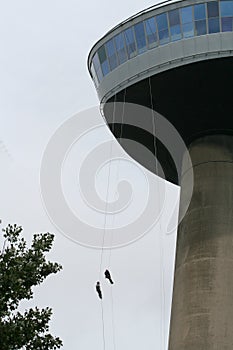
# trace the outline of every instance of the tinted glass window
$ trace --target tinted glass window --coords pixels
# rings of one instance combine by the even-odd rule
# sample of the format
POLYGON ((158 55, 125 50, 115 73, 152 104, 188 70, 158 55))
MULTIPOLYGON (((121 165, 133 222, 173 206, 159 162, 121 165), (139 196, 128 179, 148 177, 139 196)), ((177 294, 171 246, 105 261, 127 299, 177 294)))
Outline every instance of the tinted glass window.
POLYGON ((148 44, 149 48, 157 45, 157 39, 156 26, 154 17, 152 17, 145 21, 145 27, 147 39, 148 44))
POLYGON ((109 73, 110 69, 109 70, 109 65, 106 57, 106 60, 101 63, 102 72, 104 76, 109 73))
POLYGON ((232 17, 224 17, 226 18, 222 18, 222 31, 225 32, 232 31, 233 29, 233 21, 232 17))
POLYGON ((212 2, 208 2, 207 4, 207 8, 208 16, 209 18, 214 17, 218 17, 219 15, 219 13, 218 2, 214 1, 212 2))
POLYGON ((102 70, 104 77, 108 72, 109 74, 109 67, 107 59, 106 51, 105 50, 105 46, 102 46, 98 51, 99 58, 102 70))
POLYGON ((158 31, 165 29, 168 27, 167 17, 167 13, 162 13, 164 14, 158 15, 156 17, 157 24, 158 28, 158 31))
POLYGON ((109 57, 115 54, 116 53, 115 46, 113 40, 109 40, 105 45, 107 54, 108 56, 109 57))
POLYGON ((98 51, 99 58, 100 64, 101 64, 107 60, 107 58, 104 46, 102 46, 98 51))
POLYGON ((128 55, 129 58, 134 57, 136 54, 136 45, 134 35, 132 28, 128 28, 128 29, 124 31, 125 38, 127 51, 128 55))
POLYGON ((97 56, 97 53, 95 53, 94 57, 93 55, 93 60, 92 61, 94 65, 96 72, 100 66, 99 60, 97 56))
POLYGON ((220 31, 219 19, 218 17, 216 18, 212 18, 208 20, 209 32, 210 33, 216 33, 220 31))
POLYGON ((195 5, 194 8, 194 16, 195 20, 198 20, 206 18, 206 15, 205 4, 197 4, 199 5, 195 5))
POLYGON ((200 20, 202 21, 197 21, 195 22, 195 26, 196 34, 197 36, 206 34, 207 33, 206 28, 206 20, 200 20))
POLYGON ((192 11, 192 6, 187 7, 183 8, 181 10, 181 20, 183 24, 192 22, 193 18, 192 11))
POLYGON ((183 30, 183 34, 184 38, 194 37, 192 36, 194 36, 194 24, 192 23, 185 23, 187 24, 183 24, 182 28, 183 30))
POLYGON ((180 21, 179 10, 172 10, 174 11, 169 11, 168 14, 169 21, 170 27, 171 41, 175 41, 181 39, 181 34, 180 21))
POLYGON ((117 52, 118 59, 120 64, 124 63, 127 59, 127 57, 126 53, 124 40, 122 32, 116 36, 115 37, 114 39, 117 52))
POLYGON ((96 74, 98 78, 98 81, 101 82, 103 78, 103 76, 100 64, 98 55, 97 54, 96 52, 93 58, 93 62, 96 74))
POLYGON ((161 45, 165 44, 169 42, 169 34, 168 29, 163 30, 159 31, 159 35, 160 45, 161 45))
POLYGON ((170 26, 174 26, 180 24, 179 10, 172 10, 174 11, 169 11, 168 13, 170 26))
POLYGON ((106 50, 109 62, 110 68, 110 70, 112 70, 118 66, 116 50, 113 39, 111 40, 109 40, 105 45, 106 50))
POLYGON ((146 49, 146 41, 144 29, 144 25, 143 22, 141 22, 134 26, 135 33, 137 45, 138 51, 140 53, 145 51, 146 49))
POLYGON ((171 40, 173 41, 180 40, 182 36, 181 34, 181 30, 180 25, 175 25, 177 26, 173 26, 170 28, 171 40))
POLYGON ((220 6, 221 16, 224 17, 229 17, 233 16, 233 1, 220 1, 220 6))
POLYGON ((99 84, 95 69, 94 70, 94 65, 92 62, 91 67, 91 69, 90 67, 92 75, 95 85, 98 86, 98 82, 99 84))
POLYGON ((169 33, 168 28, 167 13, 166 13, 156 16, 157 25, 158 29, 159 40, 161 45, 165 44, 169 42, 169 33))

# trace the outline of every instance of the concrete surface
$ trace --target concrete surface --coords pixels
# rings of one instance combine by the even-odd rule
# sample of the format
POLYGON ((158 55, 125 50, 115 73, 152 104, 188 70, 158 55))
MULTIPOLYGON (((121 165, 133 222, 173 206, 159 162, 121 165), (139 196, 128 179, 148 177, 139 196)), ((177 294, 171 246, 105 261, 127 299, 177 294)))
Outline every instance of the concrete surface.
MULTIPOLYGON (((191 203, 185 217, 179 227, 178 233, 176 262, 170 331, 169 350, 233 350, 233 136, 214 135, 200 138, 192 143, 189 148, 190 154, 193 162, 194 178, 194 191, 191 203)), ((185 194, 188 171, 183 174, 182 182, 181 203, 185 200, 185 194)))

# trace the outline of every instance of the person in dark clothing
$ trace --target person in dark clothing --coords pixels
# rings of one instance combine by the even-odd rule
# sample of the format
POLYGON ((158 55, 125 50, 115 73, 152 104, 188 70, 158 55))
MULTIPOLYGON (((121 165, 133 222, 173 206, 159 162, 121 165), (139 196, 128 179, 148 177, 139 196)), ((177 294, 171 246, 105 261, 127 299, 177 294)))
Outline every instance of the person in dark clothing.
POLYGON ((112 281, 111 275, 109 271, 110 270, 106 270, 104 274, 105 274, 105 278, 108 279, 111 284, 114 284, 113 279, 112 281))
POLYGON ((102 293, 100 285, 100 283, 101 282, 97 281, 96 286, 96 290, 100 299, 102 299, 102 293))

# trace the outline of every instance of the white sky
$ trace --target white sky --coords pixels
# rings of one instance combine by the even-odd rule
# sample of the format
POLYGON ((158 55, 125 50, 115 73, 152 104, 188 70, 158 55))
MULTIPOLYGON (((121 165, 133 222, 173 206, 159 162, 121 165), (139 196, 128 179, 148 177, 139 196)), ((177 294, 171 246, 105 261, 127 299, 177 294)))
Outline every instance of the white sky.
MULTIPOLYGON (((28 240, 33 232, 55 232, 56 240, 49 259, 60 262, 63 266, 63 271, 51 277, 36 290, 35 300, 29 305, 51 306, 54 311, 50 332, 61 337, 64 343, 64 350, 81 350, 103 349, 101 317, 101 308, 93 287, 98 277, 100 261, 100 251, 83 247, 70 241, 59 233, 51 223, 44 210, 40 196, 39 173, 42 155, 48 141, 60 124, 77 112, 98 104, 96 92, 88 73, 86 61, 90 48, 104 34, 119 22, 139 11, 155 3, 151 1, 112 1, 102 0, 95 3, 66 0, 19 0, 2 1, 0 15, 0 40, 1 44, 0 67, 0 91, 1 101, 0 106, 1 128, 0 139, 6 147, 0 144, 1 178, 0 185, 0 214, 4 224, 17 222, 23 226, 28 240)), ((176 233, 165 235, 161 223, 143 238, 124 248, 113 250, 111 254, 111 270, 116 283, 113 287, 113 314, 112 311, 110 289, 104 281, 104 312, 106 343, 106 350, 114 350, 112 324, 113 319, 117 350, 166 349, 166 341, 168 332, 176 233)), ((168 192, 171 202, 179 190, 174 186, 168 185, 168 192)), ((109 258, 108 251, 104 256, 104 264, 109 258)), ((139 187, 144 185, 137 179, 139 187)), ((88 147, 88 139, 83 147, 88 147)), ((103 190, 100 184, 99 193, 103 190)), ((106 139, 109 134, 106 129, 106 139)))

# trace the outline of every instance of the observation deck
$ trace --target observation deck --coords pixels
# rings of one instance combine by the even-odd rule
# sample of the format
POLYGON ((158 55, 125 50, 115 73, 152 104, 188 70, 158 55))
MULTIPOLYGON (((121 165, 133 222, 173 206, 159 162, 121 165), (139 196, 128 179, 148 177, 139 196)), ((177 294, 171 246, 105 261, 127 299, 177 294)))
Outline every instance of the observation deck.
MULTIPOLYGON (((153 97, 153 109, 169 120, 178 131, 187 146, 199 137, 210 134, 233 134, 232 101, 233 61, 233 0, 214 1, 192 0, 168 2, 159 4, 141 12, 118 25, 97 42, 91 50, 88 60, 88 66, 100 100, 106 120, 115 136, 119 140, 121 127, 116 125, 113 129, 112 111, 107 106, 106 102, 123 101, 137 104, 151 108, 151 93, 153 97)), ((148 136, 124 125, 124 137, 136 140, 147 147, 151 148, 148 136)), ((165 168, 166 178, 175 183, 177 182, 169 163, 164 161, 164 153, 161 149, 162 155, 159 160, 165 168)), ((144 159, 139 159, 137 154, 125 146, 126 151, 134 158, 153 171, 144 159)), ((158 145, 158 154, 161 147, 158 145)))

